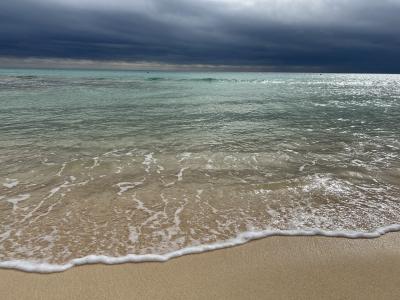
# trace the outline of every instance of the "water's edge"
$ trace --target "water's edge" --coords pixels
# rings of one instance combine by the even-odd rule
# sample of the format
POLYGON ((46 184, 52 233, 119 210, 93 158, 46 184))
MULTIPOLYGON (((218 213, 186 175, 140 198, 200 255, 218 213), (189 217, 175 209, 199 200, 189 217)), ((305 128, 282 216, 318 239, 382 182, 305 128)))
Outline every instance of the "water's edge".
POLYGON ((90 264, 105 264, 109 265, 133 262, 137 263, 142 262, 164 262, 174 258, 190 254, 197 254, 210 251, 242 245, 251 241, 273 236, 313 236, 336 237, 354 239, 369 238, 377 238, 391 232, 395 232, 400 231, 400 224, 394 224, 379 228, 371 232, 343 231, 326 231, 318 229, 306 230, 265 230, 256 232, 252 231, 243 232, 236 237, 222 242, 198 246, 188 247, 161 255, 159 254, 151 254, 139 255, 131 254, 119 257, 114 257, 99 255, 91 255, 74 259, 65 264, 61 265, 21 260, 13 260, 0 262, 0 268, 7 269, 13 269, 26 272, 39 273, 53 273, 65 271, 75 266, 90 264))

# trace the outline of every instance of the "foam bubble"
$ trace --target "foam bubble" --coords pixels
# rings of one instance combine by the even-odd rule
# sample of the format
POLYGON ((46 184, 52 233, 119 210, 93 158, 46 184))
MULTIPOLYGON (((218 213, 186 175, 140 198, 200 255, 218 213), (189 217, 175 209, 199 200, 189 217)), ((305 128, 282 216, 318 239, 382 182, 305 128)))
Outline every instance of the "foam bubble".
POLYGON ((144 156, 144 160, 142 164, 145 166, 145 170, 148 174, 150 172, 151 164, 156 162, 156 161, 153 157, 153 153, 149 153, 144 156))
POLYGON ((142 181, 134 182, 121 182, 116 184, 120 189, 120 190, 117 194, 120 196, 127 191, 136 187, 143 184, 144 182, 144 178, 142 181))
POLYGON ((178 179, 178 181, 182 181, 183 179, 183 172, 187 169, 189 168, 183 167, 185 168, 181 168, 177 175, 176 175, 178 179))
POLYGON ((19 183, 20 182, 16 179, 9 179, 7 178, 5 183, 3 183, 3 186, 10 189, 18 185, 19 183))
POLYGON ((13 204, 13 210, 15 210, 16 209, 19 202, 22 201, 27 200, 32 195, 28 194, 21 194, 15 197, 9 198, 6 201, 12 204, 13 204))

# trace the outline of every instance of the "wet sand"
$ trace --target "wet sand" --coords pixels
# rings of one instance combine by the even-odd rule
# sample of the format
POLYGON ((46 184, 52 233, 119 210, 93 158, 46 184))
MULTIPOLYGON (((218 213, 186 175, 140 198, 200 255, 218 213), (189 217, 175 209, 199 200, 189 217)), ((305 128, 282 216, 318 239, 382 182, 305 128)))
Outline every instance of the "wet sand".
POLYGON ((44 274, 34 274, 11 270, 0 270, 0 287, 1 299, 400 299, 400 233, 391 233, 376 239, 353 239, 317 237, 271 237, 236 247, 201 254, 184 256, 164 263, 134 263, 110 266, 100 265, 89 265, 77 267, 62 273, 44 274))

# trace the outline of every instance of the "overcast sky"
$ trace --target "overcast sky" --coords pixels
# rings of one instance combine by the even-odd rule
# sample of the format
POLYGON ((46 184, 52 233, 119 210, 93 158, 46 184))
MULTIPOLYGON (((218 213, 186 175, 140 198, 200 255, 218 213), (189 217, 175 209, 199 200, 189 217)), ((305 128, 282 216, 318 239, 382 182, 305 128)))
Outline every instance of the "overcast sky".
POLYGON ((71 64, 82 65, 157 67, 180 66, 184 68, 197 67, 253 70, 368 72, 400 72, 400 0, 136 0, 0 0, 0 67, 22 64, 39 65, 71 64))

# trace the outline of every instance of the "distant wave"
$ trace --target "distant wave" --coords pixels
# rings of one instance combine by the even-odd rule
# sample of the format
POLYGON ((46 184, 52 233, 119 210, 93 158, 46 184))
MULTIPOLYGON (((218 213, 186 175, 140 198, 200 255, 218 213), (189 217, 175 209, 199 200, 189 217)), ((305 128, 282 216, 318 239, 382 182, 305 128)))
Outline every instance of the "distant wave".
POLYGON ((179 81, 186 82, 190 81, 195 82, 206 82, 225 81, 230 81, 226 79, 210 78, 183 78, 185 79, 180 78, 174 79, 176 78, 157 77, 150 77, 146 79, 148 80, 146 81, 179 81))
POLYGON ((158 77, 150 77, 145 79, 148 81, 167 81, 186 82, 235 82, 262 82, 258 80, 239 80, 235 79, 217 78, 208 77, 202 78, 178 78, 158 77))
POLYGON ((39 76, 29 75, 18 75, 20 76, 15 76, 15 78, 22 79, 32 79, 39 78, 39 76))
POLYGON ((207 82, 222 81, 228 81, 225 79, 209 78, 200 78, 198 79, 193 79, 193 81, 202 81, 207 82))
POLYGON ((212 77, 194 78, 182 78, 160 77, 150 77, 145 79, 147 81, 162 81, 183 82, 197 82, 214 83, 218 82, 231 83, 236 83, 257 84, 280 84, 285 83, 285 81, 277 80, 254 79, 246 79, 216 78, 212 77))
POLYGON ((159 77, 150 77, 146 79, 149 81, 156 81, 169 80, 167 78, 159 77))

